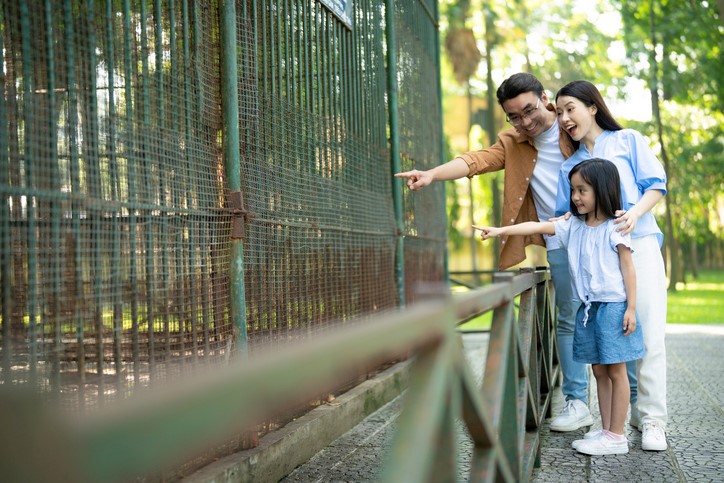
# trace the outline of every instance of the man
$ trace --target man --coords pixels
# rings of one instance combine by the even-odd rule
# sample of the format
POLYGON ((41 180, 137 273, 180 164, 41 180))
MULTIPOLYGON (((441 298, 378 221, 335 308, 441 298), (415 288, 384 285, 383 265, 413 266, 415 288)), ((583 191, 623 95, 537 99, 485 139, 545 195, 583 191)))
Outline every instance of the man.
MULTIPOLYGON (((406 178, 409 189, 418 190, 433 182, 457 179, 505 169, 503 216, 503 226, 528 221, 545 221, 554 216, 559 170, 561 163, 575 151, 567 136, 560 136, 555 107, 549 101, 541 83, 532 74, 518 73, 505 80, 497 90, 497 99, 513 128, 503 131, 494 145, 484 150, 466 153, 444 164, 425 171, 415 170, 397 173, 395 177, 406 178)), ((532 244, 545 246, 555 289, 558 312, 558 345, 563 376, 563 391, 566 401, 564 409, 550 424, 553 431, 571 431, 594 424, 588 406, 588 381, 586 365, 572 361, 572 347, 576 312, 579 305, 573 298, 567 255, 555 236, 544 238, 540 235, 502 237, 499 264, 501 270, 519 263, 525 259, 525 246, 532 244)))

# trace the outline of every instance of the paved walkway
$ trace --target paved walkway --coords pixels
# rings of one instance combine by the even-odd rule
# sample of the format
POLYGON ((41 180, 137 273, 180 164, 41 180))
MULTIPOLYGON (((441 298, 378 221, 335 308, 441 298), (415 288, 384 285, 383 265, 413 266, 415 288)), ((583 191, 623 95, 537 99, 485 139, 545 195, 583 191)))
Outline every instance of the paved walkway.
MULTIPOLYGON (((549 432, 547 422, 543 429, 541 467, 534 471, 533 482, 724 482, 724 326, 667 326, 668 403, 670 418, 667 431, 670 449, 663 452, 646 452, 641 449, 641 434, 636 430, 627 427, 631 450, 628 455, 597 457, 587 457, 569 448, 572 441, 581 437, 584 429, 568 433, 549 432)), ((339 438, 282 481, 289 482, 357 482, 377 480, 403 403, 401 397, 394 400, 339 438)), ((465 336, 466 354, 473 370, 480 377, 487 344, 486 336, 465 336)), ((460 425, 458 459, 458 480, 467 480, 472 444, 460 425)), ((552 402, 554 415, 562 408, 563 401, 559 387, 552 402)), ((592 408, 596 414, 595 394, 592 394, 592 408)))

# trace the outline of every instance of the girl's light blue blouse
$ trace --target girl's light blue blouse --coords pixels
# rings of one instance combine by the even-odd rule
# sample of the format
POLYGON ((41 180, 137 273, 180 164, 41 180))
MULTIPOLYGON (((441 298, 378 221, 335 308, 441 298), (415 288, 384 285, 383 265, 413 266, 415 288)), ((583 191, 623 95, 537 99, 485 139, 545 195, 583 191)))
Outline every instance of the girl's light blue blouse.
MULTIPOLYGON (((593 153, 589 152, 586 146, 582 143, 577 151, 560 166, 556 206, 556 216, 561 216, 570 210, 570 188, 569 173, 574 166, 587 159, 596 158, 607 159, 616 165, 620 174, 623 210, 627 210, 639 202, 645 191, 653 189, 659 190, 666 194, 666 175, 662 165, 640 133, 630 128, 616 131, 605 131, 596 138, 593 153)), ((640 217, 631 236, 637 238, 653 234, 657 237, 660 247, 663 241, 663 235, 656 222, 654 215, 649 211, 640 217)))
POLYGON ((555 232, 563 246, 567 250, 569 262, 569 268, 574 289, 574 299, 588 305, 592 302, 625 302, 627 299, 618 251, 620 245, 630 248, 630 235, 623 236, 618 230, 612 219, 592 228, 586 224, 582 217, 571 216, 568 220, 562 219, 554 222, 555 232))

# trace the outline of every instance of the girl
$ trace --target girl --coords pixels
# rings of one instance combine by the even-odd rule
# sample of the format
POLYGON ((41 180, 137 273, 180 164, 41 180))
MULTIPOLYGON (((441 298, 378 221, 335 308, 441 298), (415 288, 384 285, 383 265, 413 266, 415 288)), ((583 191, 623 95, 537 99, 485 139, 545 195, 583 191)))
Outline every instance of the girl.
POLYGON ((616 166, 608 160, 591 159, 574 166, 569 175, 571 190, 569 209, 575 216, 553 222, 530 222, 504 227, 473 227, 482 231, 482 239, 511 235, 555 234, 567 250, 575 297, 582 303, 577 313, 573 345, 573 359, 578 362, 591 363, 597 384, 602 429, 574 442, 573 447, 581 453, 592 455, 625 454, 629 451, 624 429, 629 399, 629 385, 625 362, 642 358, 644 351, 641 329, 636 330, 636 276, 632 260, 629 236, 618 232, 614 223, 615 212, 621 208, 620 178, 616 166))
POLYGON ((642 449, 652 451, 662 451, 667 449, 665 426, 667 419, 666 396, 666 371, 665 330, 667 299, 665 271, 660 249, 663 236, 650 209, 666 194, 666 176, 662 166, 640 133, 630 129, 623 129, 612 116, 597 88, 589 82, 579 80, 567 84, 557 94, 556 99, 559 122, 578 149, 560 168, 556 215, 567 212, 570 189, 568 171, 581 161, 594 157, 608 159, 615 164, 620 175, 624 213, 614 221, 623 235, 631 235, 633 259, 637 274, 637 313, 642 327, 646 354, 637 364, 637 371, 632 370, 633 363, 629 365, 629 377, 633 383, 631 396, 632 410, 631 425, 642 431, 642 449), (640 390, 636 392, 636 378, 640 390))

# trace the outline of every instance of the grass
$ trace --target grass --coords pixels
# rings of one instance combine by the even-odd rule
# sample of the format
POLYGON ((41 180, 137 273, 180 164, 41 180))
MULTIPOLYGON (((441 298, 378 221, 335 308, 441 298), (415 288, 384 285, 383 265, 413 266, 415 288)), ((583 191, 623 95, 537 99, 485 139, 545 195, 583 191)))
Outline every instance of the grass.
POLYGON ((676 292, 669 292, 667 323, 672 324, 724 324, 724 270, 707 270, 700 272, 698 280, 689 279, 687 284, 678 283, 676 292))
POLYGON ((486 313, 467 322, 458 328, 463 331, 486 331, 490 330, 492 321, 492 311, 486 313))
MULTIPOLYGON (((724 270, 706 270, 700 272, 698 279, 694 280, 690 276, 687 284, 677 283, 677 292, 670 292, 668 296, 668 305, 667 324, 724 324, 724 270)), ((465 331, 489 330, 492 318, 492 311, 468 322, 460 328, 465 331)))

